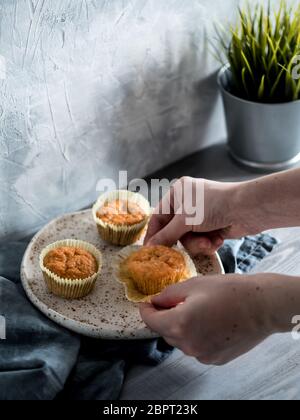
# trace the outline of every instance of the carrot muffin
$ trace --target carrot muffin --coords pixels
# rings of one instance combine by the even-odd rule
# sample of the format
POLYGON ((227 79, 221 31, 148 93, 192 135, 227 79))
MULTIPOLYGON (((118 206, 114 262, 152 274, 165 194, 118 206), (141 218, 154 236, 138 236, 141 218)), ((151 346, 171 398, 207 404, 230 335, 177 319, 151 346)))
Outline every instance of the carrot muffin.
POLYGON ((96 214, 98 218, 102 220, 105 223, 109 223, 113 225, 120 226, 124 225, 126 226, 130 226, 138 224, 144 221, 146 217, 145 213, 139 205, 135 203, 131 203, 127 201, 118 199, 111 202, 105 203, 96 214))
POLYGON ((102 239, 114 245, 121 246, 130 245, 136 242, 142 234, 149 220, 151 210, 149 202, 142 195, 126 191, 117 191, 100 196, 93 208, 93 216, 97 226, 100 235, 102 239))
POLYGON ((74 299, 83 297, 90 293, 93 288, 101 269, 101 254, 96 248, 86 242, 71 240, 65 240, 53 244, 44 249, 40 256, 40 265, 47 285, 49 290, 56 295, 70 299, 74 299))
POLYGON ((148 246, 144 247, 135 246, 125 248, 118 256, 115 265, 115 272, 117 279, 125 285, 128 299, 135 302, 149 301, 153 295, 158 294, 168 286, 184 281, 197 275, 194 264, 189 256, 182 250, 178 248, 170 248, 163 246, 148 246))
POLYGON ((90 277, 94 275, 97 271, 98 267, 96 259, 92 254, 85 250, 78 248, 65 246, 57 248, 49 252, 44 259, 44 266, 53 273, 63 278, 72 280, 77 279, 85 279, 90 277))

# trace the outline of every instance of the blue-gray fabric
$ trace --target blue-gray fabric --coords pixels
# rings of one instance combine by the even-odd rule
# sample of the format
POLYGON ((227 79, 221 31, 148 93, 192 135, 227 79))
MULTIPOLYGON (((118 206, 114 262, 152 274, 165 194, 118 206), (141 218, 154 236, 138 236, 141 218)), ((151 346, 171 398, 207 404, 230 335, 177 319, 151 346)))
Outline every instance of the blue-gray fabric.
POLYGON ((221 258, 225 269, 226 273, 249 273, 254 268, 257 263, 265 258, 271 252, 278 242, 275 238, 267 234, 260 234, 260 235, 249 237, 239 240, 227 240, 219 252, 221 258))
MULTIPOLYGON (((159 364, 173 351, 163 340, 151 340, 131 342, 113 342, 84 338, 58 326, 49 320, 33 307, 26 297, 21 286, 19 274, 21 260, 28 241, 0 244, 0 315, 6 318, 7 335, 5 340, 0 340, 0 400, 49 400, 53 399, 70 400, 110 400, 117 399, 121 391, 127 370, 135 364, 159 364)), ((239 241, 228 241, 220 253, 227 272, 248 272, 260 260, 270 253, 277 242, 267 234, 239 241)))

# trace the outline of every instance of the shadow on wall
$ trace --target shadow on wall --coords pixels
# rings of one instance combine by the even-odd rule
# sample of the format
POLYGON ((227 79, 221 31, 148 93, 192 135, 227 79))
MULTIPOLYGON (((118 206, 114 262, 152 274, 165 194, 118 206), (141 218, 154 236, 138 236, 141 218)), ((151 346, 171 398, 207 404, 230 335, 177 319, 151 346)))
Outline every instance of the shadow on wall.
MULTIPOLYGON (((216 72, 205 77, 199 63, 199 54, 204 63, 207 52, 200 52, 195 49, 195 45, 191 45, 182 55, 178 64, 174 66, 176 60, 173 56, 171 47, 166 45, 166 58, 163 64, 157 63, 153 57, 149 57, 148 61, 129 82, 119 86, 123 91, 123 98, 115 108, 113 118, 117 123, 112 124, 114 128, 112 139, 110 159, 114 167, 128 171, 131 177, 142 177, 186 155, 205 147, 208 141, 208 131, 219 97, 216 79, 216 72), (151 155, 147 155, 147 150, 151 151, 151 155), (198 74, 202 73, 200 82, 198 74)), ((101 120, 100 110, 98 116, 101 120)))

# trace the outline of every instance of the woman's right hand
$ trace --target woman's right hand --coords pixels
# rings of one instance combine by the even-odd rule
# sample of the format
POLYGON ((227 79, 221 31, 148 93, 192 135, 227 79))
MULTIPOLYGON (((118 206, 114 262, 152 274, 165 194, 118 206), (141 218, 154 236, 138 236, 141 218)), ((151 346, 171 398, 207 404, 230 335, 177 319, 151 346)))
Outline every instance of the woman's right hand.
POLYGON ((175 183, 157 207, 151 219, 145 241, 145 245, 160 245, 173 246, 179 239, 191 255, 204 254, 212 254, 222 246, 224 240, 242 237, 246 235, 259 233, 264 228, 260 224, 259 207, 254 205, 251 210, 242 199, 243 183, 223 183, 185 177, 175 183), (197 216, 190 213, 191 206, 196 197, 198 197, 197 207, 200 212, 197 216), (199 206, 203 208, 204 213, 199 224, 199 216, 201 212, 199 206))

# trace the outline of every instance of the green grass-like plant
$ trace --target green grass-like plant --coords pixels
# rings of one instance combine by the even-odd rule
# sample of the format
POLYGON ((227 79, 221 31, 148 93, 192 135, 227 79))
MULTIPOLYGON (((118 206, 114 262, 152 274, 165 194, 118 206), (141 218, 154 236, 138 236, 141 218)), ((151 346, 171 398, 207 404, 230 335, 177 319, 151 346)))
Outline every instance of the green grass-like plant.
POLYGON ((300 4, 290 7, 285 0, 282 0, 278 8, 272 11, 270 1, 268 7, 248 3, 244 10, 239 9, 239 18, 236 26, 230 26, 230 39, 228 39, 228 31, 216 28, 218 41, 221 45, 221 56, 219 50, 219 57, 223 62, 228 61, 231 67, 233 77, 231 91, 235 95, 247 100, 264 103, 278 103, 294 101, 300 99, 300 80, 293 78, 293 70, 297 59, 300 54, 300 4))

